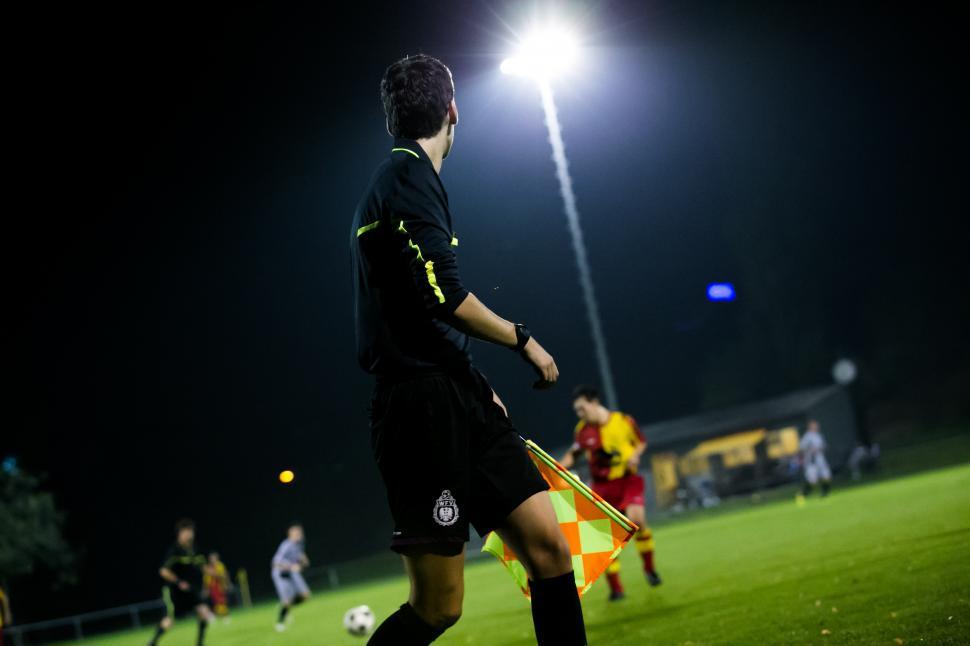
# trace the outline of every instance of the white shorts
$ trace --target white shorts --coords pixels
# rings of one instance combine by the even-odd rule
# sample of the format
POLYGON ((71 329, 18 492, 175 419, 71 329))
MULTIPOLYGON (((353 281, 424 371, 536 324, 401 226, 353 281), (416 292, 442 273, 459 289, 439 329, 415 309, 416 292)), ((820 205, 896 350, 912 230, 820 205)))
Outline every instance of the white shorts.
POLYGON ((310 591, 300 572, 288 572, 275 569, 272 572, 272 578, 280 601, 285 604, 289 604, 298 595, 308 596, 310 591))
POLYGON ((814 485, 820 480, 825 481, 831 480, 832 475, 831 470, 825 457, 820 455, 813 458, 806 463, 804 469, 804 473, 805 479, 809 484, 814 485))

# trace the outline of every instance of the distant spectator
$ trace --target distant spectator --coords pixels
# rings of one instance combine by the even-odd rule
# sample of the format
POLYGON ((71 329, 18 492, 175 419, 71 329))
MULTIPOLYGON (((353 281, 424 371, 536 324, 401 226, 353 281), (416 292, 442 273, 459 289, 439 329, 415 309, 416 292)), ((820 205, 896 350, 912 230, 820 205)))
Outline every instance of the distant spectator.
POLYGON ((801 453, 804 477, 803 495, 808 496, 816 484, 820 484, 822 497, 828 495, 832 476, 830 467, 825 456, 826 443, 820 432, 818 420, 811 419, 806 430, 801 439, 799 446, 801 453))
POLYGON ((850 455, 848 462, 852 479, 857 481, 861 479, 862 470, 870 470, 874 469, 880 455, 880 448, 878 444, 867 445, 859 442, 850 455))

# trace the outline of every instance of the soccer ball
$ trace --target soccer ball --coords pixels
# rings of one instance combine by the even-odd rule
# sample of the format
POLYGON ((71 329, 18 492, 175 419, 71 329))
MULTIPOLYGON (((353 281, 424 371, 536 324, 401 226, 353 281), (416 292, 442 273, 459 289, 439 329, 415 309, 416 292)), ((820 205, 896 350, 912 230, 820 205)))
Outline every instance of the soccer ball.
POLYGON ((345 628, 351 635, 360 636, 367 635, 373 629, 375 622, 375 617, 371 609, 366 605, 361 605, 350 609, 344 614, 343 624, 345 628))

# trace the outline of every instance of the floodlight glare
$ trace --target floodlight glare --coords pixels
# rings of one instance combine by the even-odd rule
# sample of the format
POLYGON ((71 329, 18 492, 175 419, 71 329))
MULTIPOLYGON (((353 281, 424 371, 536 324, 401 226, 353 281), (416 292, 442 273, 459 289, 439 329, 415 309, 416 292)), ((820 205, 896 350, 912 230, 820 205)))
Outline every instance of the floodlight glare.
POLYGON ((506 59, 500 64, 500 71, 505 74, 526 77, 534 81, 539 91, 565 214, 575 254, 581 290, 585 302, 596 359, 598 364, 605 401, 608 407, 615 410, 618 406, 607 349, 590 267, 568 164, 552 88, 553 79, 576 65, 579 52, 579 42, 570 31, 558 26, 534 31, 521 41, 514 56, 506 59))
POLYGON ((540 79, 547 79, 559 75, 574 63, 579 49, 576 38, 567 30, 554 28, 535 31, 523 40, 516 54, 501 63, 500 70, 505 74, 530 77, 540 79))

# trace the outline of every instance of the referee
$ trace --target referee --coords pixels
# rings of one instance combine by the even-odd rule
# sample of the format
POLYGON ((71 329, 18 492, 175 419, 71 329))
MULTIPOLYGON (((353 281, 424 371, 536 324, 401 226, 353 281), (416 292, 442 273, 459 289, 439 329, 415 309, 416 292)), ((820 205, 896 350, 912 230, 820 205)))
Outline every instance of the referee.
POLYGON ((538 377, 534 388, 550 388, 559 377, 555 362, 522 324, 514 324, 493 313, 461 284, 455 252, 458 244, 446 192, 438 173, 452 147, 458 114, 451 71, 436 58, 417 54, 388 66, 380 86, 387 130, 395 139, 388 156, 378 167, 355 212, 350 238, 355 294, 355 313, 359 363, 377 379, 369 413, 374 457, 383 479, 394 524, 390 548, 402 555, 411 584, 410 598, 376 630, 369 644, 428 645, 459 619, 462 610, 464 553, 470 523, 481 536, 494 529, 515 552, 529 573, 534 624, 538 644, 586 645, 585 631, 568 545, 561 532, 543 480, 534 467, 498 396, 469 359, 470 336, 510 348, 531 365, 538 377))
POLYGON ((167 612, 158 625, 148 646, 156 646, 165 632, 171 628, 175 619, 194 614, 198 620, 197 646, 203 646, 206 628, 214 616, 202 598, 203 573, 205 564, 205 556, 194 548, 195 528, 194 522, 189 519, 181 519, 176 524, 176 542, 169 550, 159 570, 159 574, 165 583, 162 592, 167 612))

